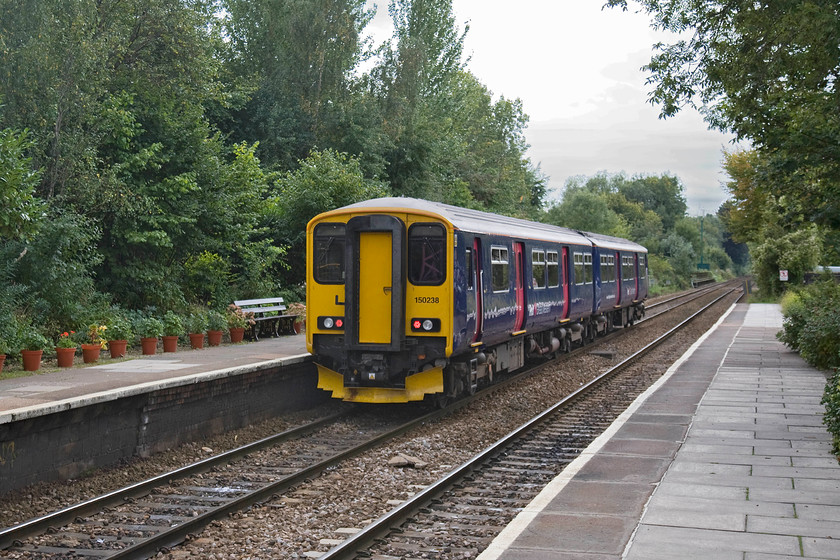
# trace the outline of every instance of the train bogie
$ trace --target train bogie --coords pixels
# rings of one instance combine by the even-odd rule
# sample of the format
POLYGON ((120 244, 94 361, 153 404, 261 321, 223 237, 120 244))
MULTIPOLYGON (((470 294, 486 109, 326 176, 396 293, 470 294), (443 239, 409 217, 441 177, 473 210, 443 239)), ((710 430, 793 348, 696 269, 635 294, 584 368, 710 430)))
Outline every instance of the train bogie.
POLYGON ((641 303, 646 294, 646 249, 632 242, 414 199, 396 198, 363 202, 320 215, 308 224, 307 238, 307 344, 318 365, 319 387, 332 391, 334 397, 357 402, 405 402, 430 396, 445 397, 472 392, 479 384, 492 381, 496 372, 519 370, 528 356, 546 356, 569 350, 572 343, 585 343, 601 332, 632 323, 643 311, 641 303))

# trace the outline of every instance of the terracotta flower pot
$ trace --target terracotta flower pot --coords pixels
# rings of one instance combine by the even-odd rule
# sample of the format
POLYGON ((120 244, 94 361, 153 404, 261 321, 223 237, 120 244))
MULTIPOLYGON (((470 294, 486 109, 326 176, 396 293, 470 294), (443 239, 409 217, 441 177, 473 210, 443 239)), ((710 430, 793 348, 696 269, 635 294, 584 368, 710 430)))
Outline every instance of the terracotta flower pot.
POLYGON ((294 322, 293 323, 293 327, 295 334, 299 334, 304 331, 304 327, 305 325, 304 321, 296 321, 294 322))
POLYGON ((5 361, 6 357, 6 354, 0 354, 0 373, 2 373, 3 365, 5 361))
POLYGON ((189 333, 190 343, 192 349, 202 349, 204 346, 204 333, 189 333))
POLYGON ((163 342, 163 352, 176 352, 177 350, 178 336, 169 335, 169 336, 162 336, 163 342))
POLYGON ((58 367, 72 367, 74 363, 74 360, 76 349, 75 347, 69 348, 56 347, 55 350, 56 351, 58 367))
POLYGON ((207 331, 208 345, 211 346, 218 346, 221 344, 223 333, 223 331, 209 330, 207 331))
POLYGON ((127 347, 127 340, 112 340, 108 342, 111 358, 120 358, 125 356, 127 347))
POLYGON ((84 363, 93 363, 99 360, 101 350, 101 346, 98 344, 82 344, 82 348, 83 360, 84 363))
POLYGON ((23 364, 23 369, 26 371, 36 371, 40 369, 41 362, 43 351, 39 350, 32 351, 30 350, 22 350, 21 352, 23 364))
POLYGON ((155 355, 158 341, 156 337, 142 337, 141 340, 142 355, 155 355))
POLYGON ((237 343, 242 341, 244 337, 244 333, 245 329, 240 327, 241 328, 230 328, 229 331, 231 343, 237 343))

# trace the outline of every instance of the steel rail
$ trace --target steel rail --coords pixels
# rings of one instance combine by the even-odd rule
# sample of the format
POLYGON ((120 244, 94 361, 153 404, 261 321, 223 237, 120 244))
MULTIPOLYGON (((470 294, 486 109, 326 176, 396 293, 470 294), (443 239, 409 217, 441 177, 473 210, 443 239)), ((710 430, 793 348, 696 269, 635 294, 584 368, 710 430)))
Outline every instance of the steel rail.
POLYGON ((259 450, 312 432, 349 414, 351 411, 345 410, 239 447, 148 479, 113 491, 48 514, 0 530, 0 549, 8 548, 16 541, 43 533, 53 527, 65 525, 78 518, 147 494, 156 486, 204 472, 210 469, 259 450))
POLYGON ((670 338, 691 322, 738 288, 732 288, 662 335, 621 362, 576 390, 548 409, 536 416, 452 471, 432 485, 407 500, 357 533, 320 556, 318 560, 342 560, 355 557, 377 540, 390 533, 393 527, 399 526, 419 510, 425 507, 451 487, 501 453, 515 441, 521 438, 561 409, 586 395, 592 389, 613 377, 670 338))

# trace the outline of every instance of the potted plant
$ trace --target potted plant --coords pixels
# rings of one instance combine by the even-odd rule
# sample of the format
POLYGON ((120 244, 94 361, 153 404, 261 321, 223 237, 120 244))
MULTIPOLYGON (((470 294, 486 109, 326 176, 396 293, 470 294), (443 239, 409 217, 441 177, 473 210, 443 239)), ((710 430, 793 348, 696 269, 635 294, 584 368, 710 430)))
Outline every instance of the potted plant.
POLYGON ((75 333, 75 331, 65 331, 59 335, 55 348, 57 359, 58 367, 72 367, 77 347, 76 341, 72 337, 75 333))
POLYGON ((21 353, 24 371, 36 371, 40 368, 43 352, 43 350, 49 346, 49 341, 39 332, 33 328, 29 328, 24 333, 20 340, 21 346, 21 353))
POLYGON ((204 340, 204 332, 207 327, 208 323, 207 315, 202 311, 198 311, 189 315, 186 319, 185 326, 190 338, 190 344, 193 349, 199 349, 203 348, 204 340))
POLYGON ((101 350, 107 349, 107 342, 106 338, 107 326, 105 325, 91 324, 88 328, 87 336, 89 342, 82 344, 83 361, 86 363, 92 363, 98 361, 101 350))
POLYGON ((108 345, 110 352, 111 358, 119 358, 125 356, 128 342, 134 335, 131 323, 128 319, 121 315, 115 315, 109 322, 107 331, 108 337, 108 345))
POLYGON ((223 314, 214 310, 212 310, 207 313, 207 334, 209 346, 219 346, 221 342, 224 329, 227 328, 227 320, 223 314))
POLYGON ((293 325, 294 331, 297 335, 304 330, 306 308, 304 303, 300 302, 293 302, 295 303, 290 303, 287 309, 287 314, 294 316, 293 325))
POLYGON ((243 341, 245 327, 254 323, 253 314, 244 312, 240 307, 234 304, 229 304, 226 317, 232 344, 243 341))
POLYGON ((142 353, 145 355, 152 355, 156 353, 157 340, 163 333, 163 325, 162 321, 155 317, 149 316, 145 316, 137 322, 136 328, 141 340, 142 353))
POLYGON ((163 320, 163 348, 164 352, 177 352, 177 347, 178 338, 184 331, 184 326, 181 317, 175 311, 170 310, 165 313, 163 320))

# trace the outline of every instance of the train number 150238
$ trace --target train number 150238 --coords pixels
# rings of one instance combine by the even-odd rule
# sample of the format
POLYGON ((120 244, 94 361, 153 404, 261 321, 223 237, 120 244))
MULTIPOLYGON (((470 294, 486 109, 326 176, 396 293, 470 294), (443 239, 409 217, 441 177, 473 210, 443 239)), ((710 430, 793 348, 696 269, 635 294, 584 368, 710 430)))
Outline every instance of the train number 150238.
POLYGON ((435 304, 439 303, 439 297, 415 297, 415 303, 422 304, 435 304))

